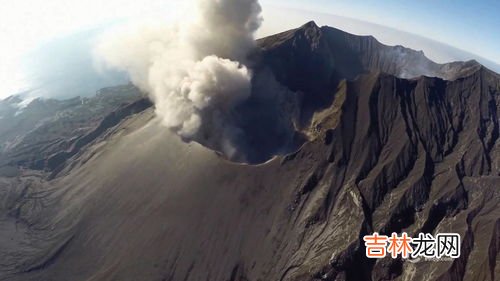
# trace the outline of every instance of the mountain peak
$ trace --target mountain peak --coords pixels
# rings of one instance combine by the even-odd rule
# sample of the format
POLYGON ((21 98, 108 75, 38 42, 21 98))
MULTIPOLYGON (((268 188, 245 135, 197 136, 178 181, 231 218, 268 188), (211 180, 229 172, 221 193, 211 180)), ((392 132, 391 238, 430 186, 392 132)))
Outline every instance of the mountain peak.
POLYGON ((314 22, 316 21, 310 21, 300 27, 299 29, 320 29, 318 25, 314 22))
POLYGON ((317 24, 313 21, 309 21, 309 22, 305 24, 298 29, 297 29, 295 33, 295 37, 298 38, 304 37, 309 43, 311 47, 317 48, 320 44, 320 39, 322 36, 322 29, 316 25, 317 24))

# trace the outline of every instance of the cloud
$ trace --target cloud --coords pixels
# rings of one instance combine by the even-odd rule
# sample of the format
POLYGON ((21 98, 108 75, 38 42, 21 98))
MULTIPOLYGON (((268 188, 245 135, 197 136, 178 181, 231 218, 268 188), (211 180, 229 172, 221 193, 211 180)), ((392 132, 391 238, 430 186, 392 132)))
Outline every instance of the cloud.
POLYGON ((161 118, 164 125, 187 141, 195 141, 222 152, 228 157, 235 160, 244 161, 245 156, 240 150, 244 132, 237 124, 234 117, 236 107, 251 96, 252 73, 246 65, 246 56, 255 47, 254 34, 261 25, 261 8, 257 0, 192 0, 189 11, 181 21, 168 26, 159 24, 153 25, 131 26, 109 32, 100 39, 95 48, 94 52, 100 63, 110 68, 126 71, 134 84, 147 93, 156 105, 156 113, 161 118))

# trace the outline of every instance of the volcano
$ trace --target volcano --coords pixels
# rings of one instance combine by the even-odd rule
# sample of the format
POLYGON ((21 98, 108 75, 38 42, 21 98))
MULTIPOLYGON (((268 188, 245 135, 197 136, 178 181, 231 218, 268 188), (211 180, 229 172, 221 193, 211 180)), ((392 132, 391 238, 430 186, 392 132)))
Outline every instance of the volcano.
MULTIPOLYGON (((284 102, 294 106, 293 113, 282 118, 293 118, 295 134, 285 153, 279 153, 283 141, 258 131, 265 118, 255 120, 248 132, 255 132, 254 147, 263 146, 255 164, 234 163, 197 143, 186 143, 161 125, 151 105, 143 98, 121 105, 80 134, 58 134, 67 144, 45 154, 36 146, 23 150, 24 159, 37 159, 38 166, 18 161, 6 152, 1 155, 3 167, 20 167, 16 176, 0 177, 0 280, 170 280, 250 281, 383 280, 499 280, 500 237, 500 143, 499 138, 500 76, 474 61, 438 64, 427 59, 423 53, 399 46, 385 46, 372 37, 352 35, 331 27, 319 27, 312 21, 302 27, 258 40, 258 48, 251 55, 256 84, 263 75, 271 75, 286 91, 284 102), (377 260, 366 258, 363 236, 375 232, 388 235, 405 231, 413 237, 420 233, 458 233, 462 236, 461 256, 455 260, 417 262, 387 258, 377 260)), ((256 99, 243 106, 245 110, 265 111, 260 106, 266 99, 256 99)))

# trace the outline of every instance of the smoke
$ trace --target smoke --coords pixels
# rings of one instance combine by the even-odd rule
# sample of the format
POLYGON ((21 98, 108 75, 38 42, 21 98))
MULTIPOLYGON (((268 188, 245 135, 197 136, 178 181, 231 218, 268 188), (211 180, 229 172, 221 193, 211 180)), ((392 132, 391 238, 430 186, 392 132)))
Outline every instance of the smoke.
POLYGON ((152 25, 115 30, 103 36, 96 45, 94 52, 100 63, 109 68, 126 71, 134 84, 149 95, 156 107, 156 114, 162 119, 162 123, 186 141, 195 141, 222 152, 231 159, 245 161, 245 153, 241 152, 246 133, 238 126, 236 107, 250 97, 252 90, 252 72, 247 66, 247 55, 255 46, 254 34, 261 24, 261 8, 257 0, 193 0, 190 4, 190 12, 187 17, 170 26, 152 25))

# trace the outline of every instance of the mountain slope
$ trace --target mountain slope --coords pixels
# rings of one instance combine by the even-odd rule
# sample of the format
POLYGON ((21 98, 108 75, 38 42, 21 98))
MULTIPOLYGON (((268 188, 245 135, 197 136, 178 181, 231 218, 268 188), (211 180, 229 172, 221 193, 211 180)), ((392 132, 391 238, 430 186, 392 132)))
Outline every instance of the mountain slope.
POLYGON ((500 238, 500 143, 499 138, 500 76, 481 66, 468 69, 467 64, 458 63, 460 75, 453 82, 434 77, 401 78, 363 65, 350 76, 343 74, 349 63, 330 64, 338 54, 323 46, 326 41, 309 40, 329 28, 309 28, 310 24, 292 33, 309 34, 305 41, 290 40, 282 34, 261 41, 261 69, 270 68, 281 83, 293 91, 303 91, 305 105, 316 107, 310 115, 310 139, 295 153, 274 158, 260 165, 245 165, 232 163, 198 144, 186 144, 163 128, 151 108, 122 121, 80 153, 71 158, 55 179, 47 182, 33 174, 14 179, 2 179, 0 214, 0 245, 2 257, 0 280, 252 280, 288 280, 292 281, 337 280, 496 280, 500 274, 498 249, 500 238), (362 236, 373 232, 388 233, 403 231, 413 234, 420 232, 457 232, 463 236, 462 257, 454 261, 412 263, 408 261, 385 259, 376 262, 366 258, 362 236))

